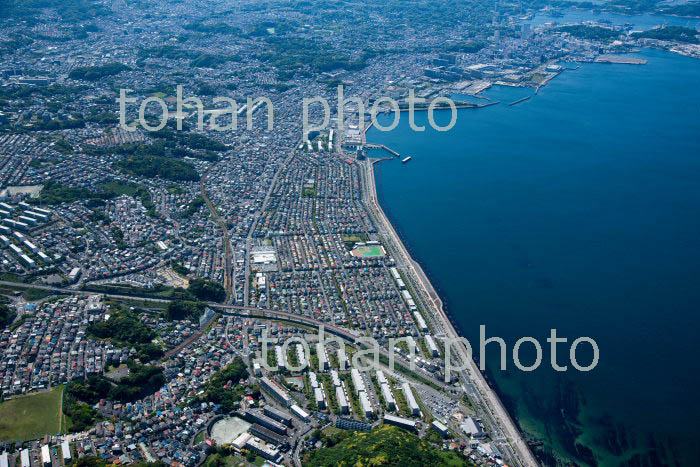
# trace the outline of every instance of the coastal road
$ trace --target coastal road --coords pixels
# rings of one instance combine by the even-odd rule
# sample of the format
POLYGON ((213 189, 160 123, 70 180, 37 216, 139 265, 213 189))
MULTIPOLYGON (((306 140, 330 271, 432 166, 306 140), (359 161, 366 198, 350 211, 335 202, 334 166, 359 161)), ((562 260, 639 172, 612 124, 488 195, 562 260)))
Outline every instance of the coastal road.
MULTIPOLYGON (((391 249, 398 253, 395 259, 415 280, 431 309, 434 318, 440 321, 447 338, 457 340, 459 336, 444 311, 442 302, 421 267, 413 260, 393 227, 386 216, 378 202, 374 177, 374 162, 369 159, 359 163, 364 178, 363 193, 367 208, 373 218, 378 229, 391 244, 391 249)), ((476 394, 483 408, 486 412, 487 417, 491 419, 493 428, 497 428, 496 439, 502 437, 512 448, 514 455, 508 456, 519 465, 530 466, 537 466, 538 463, 529 447, 523 438, 517 426, 494 390, 489 386, 475 362, 467 352, 465 345, 457 345, 457 355, 460 361, 467 363, 469 379, 465 378, 465 372, 460 373, 461 378, 466 379, 465 383, 471 383, 477 388, 476 394)), ((505 443, 499 443, 503 447, 505 443)))

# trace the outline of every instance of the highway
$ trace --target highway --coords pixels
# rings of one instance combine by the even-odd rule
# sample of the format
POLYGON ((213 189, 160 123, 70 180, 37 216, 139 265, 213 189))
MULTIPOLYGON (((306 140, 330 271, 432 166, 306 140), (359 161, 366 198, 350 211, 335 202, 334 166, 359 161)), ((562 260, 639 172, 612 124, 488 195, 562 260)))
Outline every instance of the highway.
MULTIPOLYGON (((318 329, 323 326, 324 332, 341 338, 352 344, 363 345, 356 340, 362 336, 354 331, 326 322, 309 317, 290 313, 283 311, 239 305, 235 305, 207 302, 208 306, 218 311, 223 315, 272 320, 284 321, 318 329)), ((147 297, 103 293, 65 288, 4 281, 0 281, 0 286, 7 286, 15 288, 33 288, 55 292, 61 294, 85 295, 96 294, 115 299, 148 301, 156 303, 168 303, 172 300, 147 297)), ((436 379, 434 375, 416 366, 412 371, 438 387, 447 387, 443 381, 436 379)), ((394 358, 397 365, 410 370, 410 363, 395 353, 394 358)), ((379 347, 379 355, 389 358, 389 352, 385 349, 379 347)))
MULTIPOLYGON (((462 387, 482 409, 484 420, 493 432, 494 440, 504 455, 515 465, 534 466, 538 464, 520 432, 495 392, 487 383, 471 356, 467 355, 465 347, 461 345, 457 348, 459 360, 468 364, 468 372, 461 372, 462 387)), ((426 303, 433 312, 433 318, 439 320, 447 338, 457 339, 458 335, 442 308, 442 302, 420 267, 410 256, 378 204, 372 166, 369 160, 362 164, 364 199, 379 231, 392 243, 388 246, 400 267, 408 271, 421 290, 426 303)), ((229 304, 232 291, 230 248, 227 228, 209 200, 205 196, 205 201, 213 215, 222 226, 226 248, 226 262, 225 281, 227 288, 227 304, 207 303, 210 307, 220 310, 221 314, 262 319, 280 320, 318 328, 323 325, 327 332, 353 343, 357 340, 359 334, 344 328, 308 317, 275 310, 229 304)), ((62 294, 92 294, 99 293, 69 288, 4 281, 0 281, 0 285, 15 288, 31 288, 50 291, 62 294)), ((100 293, 109 298, 128 300, 142 300, 157 303, 169 303, 169 299, 154 298, 146 296, 100 293)), ((448 392, 449 386, 417 367, 415 373, 448 392)), ((409 364, 396 355, 394 361, 406 368, 410 368, 409 364)), ((203 186, 206 175, 202 179, 201 185, 202 193, 206 196, 203 186)), ((380 349, 380 355, 388 356, 386 349, 380 349)), ((251 230, 248 241, 255 230, 251 230)))

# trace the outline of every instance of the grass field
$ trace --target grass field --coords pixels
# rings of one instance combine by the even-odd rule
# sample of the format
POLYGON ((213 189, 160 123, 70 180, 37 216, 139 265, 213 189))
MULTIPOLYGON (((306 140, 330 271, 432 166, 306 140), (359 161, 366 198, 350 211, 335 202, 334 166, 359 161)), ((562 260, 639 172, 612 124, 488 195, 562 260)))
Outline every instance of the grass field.
POLYGON ((362 246, 354 248, 352 251, 353 256, 358 257, 380 257, 385 255, 385 251, 384 251, 383 247, 376 245, 370 246, 362 246))
POLYGON ((18 397, 4 402, 0 404, 0 442, 11 441, 25 441, 39 438, 47 434, 58 434, 61 430, 61 419, 63 386, 58 386, 47 392, 18 397))
POLYGON ((359 234, 343 235, 342 240, 346 243, 352 243, 365 242, 369 240, 369 236, 366 234, 359 233, 361 234, 359 234))

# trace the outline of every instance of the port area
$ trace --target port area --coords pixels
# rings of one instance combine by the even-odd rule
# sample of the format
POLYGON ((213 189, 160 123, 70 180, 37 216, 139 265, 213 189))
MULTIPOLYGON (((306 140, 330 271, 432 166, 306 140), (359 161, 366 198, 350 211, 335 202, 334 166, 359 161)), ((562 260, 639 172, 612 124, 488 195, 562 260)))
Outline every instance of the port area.
POLYGON ((596 63, 602 63, 625 64, 640 65, 647 64, 648 60, 635 57, 619 55, 601 55, 596 57, 594 61, 596 63))

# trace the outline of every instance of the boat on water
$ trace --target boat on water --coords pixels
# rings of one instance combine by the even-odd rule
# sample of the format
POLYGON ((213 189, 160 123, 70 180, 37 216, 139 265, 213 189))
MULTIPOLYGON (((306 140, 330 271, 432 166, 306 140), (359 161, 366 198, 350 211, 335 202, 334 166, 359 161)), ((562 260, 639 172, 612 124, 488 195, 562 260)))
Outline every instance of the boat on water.
POLYGON ((412 159, 412 158, 413 157, 409 156, 407 157, 403 159, 402 158, 402 163, 406 163, 412 159))

